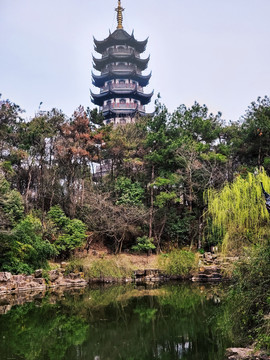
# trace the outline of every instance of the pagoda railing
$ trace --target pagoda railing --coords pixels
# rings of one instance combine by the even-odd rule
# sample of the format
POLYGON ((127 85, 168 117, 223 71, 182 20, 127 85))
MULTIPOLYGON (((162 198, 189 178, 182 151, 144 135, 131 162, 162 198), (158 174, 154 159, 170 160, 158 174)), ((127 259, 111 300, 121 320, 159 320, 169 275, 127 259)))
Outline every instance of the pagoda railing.
POLYGON ((131 55, 135 54, 135 57, 139 58, 139 55, 137 54, 136 53, 133 49, 109 49, 103 53, 103 57, 105 57, 109 55, 115 55, 113 54, 122 55, 131 55))
POLYGON ((108 65, 102 72, 102 74, 105 74, 110 71, 117 71, 122 72, 133 71, 137 70, 138 74, 140 71, 138 71, 136 66, 134 65, 108 65))
POLYGON ((143 105, 139 105, 135 103, 123 103, 125 104, 119 103, 111 103, 113 104, 103 106, 102 109, 103 111, 107 111, 112 109, 117 110, 124 110, 131 109, 135 110, 137 109, 142 111, 146 110, 145 109, 143 105))
POLYGON ((104 92, 111 90, 124 90, 122 91, 128 90, 132 90, 136 89, 140 92, 144 92, 143 91, 142 87, 137 85, 138 84, 130 84, 132 83, 126 84, 127 83, 123 84, 119 83, 117 84, 113 84, 107 85, 101 88, 101 93, 104 92))

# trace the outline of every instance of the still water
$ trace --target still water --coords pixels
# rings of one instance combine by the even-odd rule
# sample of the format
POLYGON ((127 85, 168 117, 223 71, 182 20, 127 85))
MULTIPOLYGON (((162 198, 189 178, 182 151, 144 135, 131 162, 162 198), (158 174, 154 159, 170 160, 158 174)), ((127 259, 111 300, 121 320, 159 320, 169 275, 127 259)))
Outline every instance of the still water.
POLYGON ((32 302, 7 308, 6 313, 0 316, 0 360, 7 360, 76 360, 153 360, 174 360, 178 359, 189 360, 223 360, 225 348, 231 344, 224 334, 220 325, 223 321, 222 302, 224 291, 216 286, 207 287, 189 284, 168 284, 152 288, 129 286, 97 287, 56 294, 48 294, 43 298, 36 298, 32 302))

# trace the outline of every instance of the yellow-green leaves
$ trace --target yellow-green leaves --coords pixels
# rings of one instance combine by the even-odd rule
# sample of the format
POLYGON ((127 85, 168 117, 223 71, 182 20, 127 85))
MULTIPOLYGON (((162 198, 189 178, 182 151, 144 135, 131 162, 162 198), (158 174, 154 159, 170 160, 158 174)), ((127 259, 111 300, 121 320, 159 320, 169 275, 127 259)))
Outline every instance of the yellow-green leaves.
POLYGON ((262 182, 266 190, 270 193, 270 179, 266 174, 263 169, 258 174, 248 173, 246 177, 238 175, 232 184, 227 183, 221 191, 209 189, 203 194, 208 205, 208 209, 205 215, 210 225, 210 219, 212 230, 217 229, 219 233, 223 238, 223 250, 238 249, 249 244, 262 241, 266 235, 270 234, 269 217, 265 204, 260 182, 262 182))

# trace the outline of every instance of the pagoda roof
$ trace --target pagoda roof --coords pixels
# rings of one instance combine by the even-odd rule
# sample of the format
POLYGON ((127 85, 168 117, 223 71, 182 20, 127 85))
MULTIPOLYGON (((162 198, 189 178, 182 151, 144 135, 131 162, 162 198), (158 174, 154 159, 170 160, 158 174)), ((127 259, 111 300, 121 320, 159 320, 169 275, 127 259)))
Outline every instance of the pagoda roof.
POLYGON ((147 68, 150 57, 143 59, 136 57, 134 52, 130 53, 132 54, 110 54, 105 56, 100 59, 96 58, 93 55, 94 67, 96 70, 100 71, 107 65, 113 62, 129 62, 135 64, 142 71, 146 69, 147 68))
POLYGON ((128 70, 124 72, 122 71, 120 71, 112 70, 107 73, 100 75, 95 75, 92 71, 93 85, 97 87, 101 87, 104 86, 105 82, 115 79, 130 79, 138 82, 140 86, 144 87, 148 85, 150 79, 152 74, 144 75, 139 74, 135 71, 134 70, 128 71, 128 70))
POLYGON ((140 101, 142 105, 145 105, 149 103, 154 93, 154 91, 151 92, 153 93, 146 94, 142 92, 137 90, 137 86, 133 89, 112 89, 110 88, 109 90, 99 94, 96 94, 91 91, 92 101, 95 104, 101 106, 103 105, 104 101, 116 98, 132 98, 140 101))
POLYGON ((101 54, 108 48, 112 46, 119 45, 127 45, 133 48, 140 53, 144 52, 148 41, 148 39, 147 39, 143 41, 139 41, 134 38, 134 32, 130 36, 125 30, 121 29, 117 29, 112 33, 110 33, 108 37, 105 39, 101 41, 99 41, 94 38, 95 47, 95 51, 101 54))

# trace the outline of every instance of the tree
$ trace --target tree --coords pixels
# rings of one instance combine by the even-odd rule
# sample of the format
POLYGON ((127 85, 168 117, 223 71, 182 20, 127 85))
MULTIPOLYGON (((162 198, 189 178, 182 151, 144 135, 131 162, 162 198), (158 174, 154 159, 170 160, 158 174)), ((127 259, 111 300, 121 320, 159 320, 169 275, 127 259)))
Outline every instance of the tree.
POLYGON ((248 164, 252 164, 254 166, 261 166, 265 163, 266 167, 270 162, 270 146, 269 142, 270 132, 270 98, 266 96, 264 98, 258 97, 257 102, 252 102, 243 118, 242 130, 243 132, 243 142, 242 161, 248 164))
POLYGON ((258 175, 249 172, 243 177, 238 175, 232 184, 227 183, 220 191, 210 188, 206 191, 205 196, 208 207, 205 215, 209 224, 208 231, 209 239, 213 233, 221 239, 224 252, 232 250, 241 252, 243 247, 262 242, 270 235, 270 231, 268 223, 269 219, 269 215, 265 205, 260 182, 263 183, 268 192, 270 188, 270 179, 263 169, 258 175))

